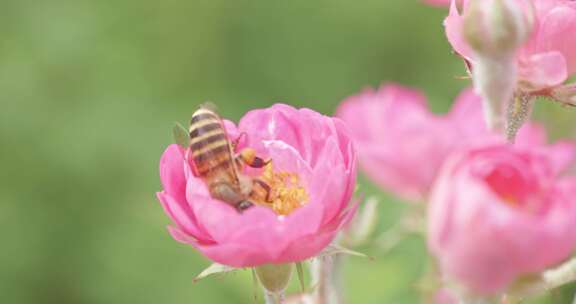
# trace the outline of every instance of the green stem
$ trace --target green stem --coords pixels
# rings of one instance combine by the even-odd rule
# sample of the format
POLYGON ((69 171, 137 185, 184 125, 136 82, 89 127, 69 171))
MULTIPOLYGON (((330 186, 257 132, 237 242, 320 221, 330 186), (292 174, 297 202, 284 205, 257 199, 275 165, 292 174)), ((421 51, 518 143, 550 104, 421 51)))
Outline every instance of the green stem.
POLYGON ((513 290, 512 295, 519 298, 526 298, 537 295, 543 294, 568 283, 576 281, 576 258, 572 258, 556 268, 548 270, 542 273, 541 277, 537 280, 513 290))

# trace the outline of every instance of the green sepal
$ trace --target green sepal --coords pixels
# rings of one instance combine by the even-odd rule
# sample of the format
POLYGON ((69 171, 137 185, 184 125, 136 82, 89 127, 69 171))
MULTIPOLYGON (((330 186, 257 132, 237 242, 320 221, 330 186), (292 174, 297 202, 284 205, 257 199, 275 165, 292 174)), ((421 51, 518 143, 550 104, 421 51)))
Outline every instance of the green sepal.
POLYGON ((213 275, 218 274, 226 273, 238 270, 240 269, 236 268, 216 263, 214 263, 204 270, 193 279, 193 282, 196 282, 205 278, 213 275))
POLYGON ((296 262, 295 265, 296 265, 297 273, 301 291, 303 293, 305 292, 305 288, 304 275, 302 262, 296 262))
POLYGON ((256 268, 251 268, 252 277, 253 283, 253 295, 254 303, 257 304, 259 299, 258 300, 259 288, 259 283, 255 269, 256 268))
POLYGON ((190 140, 188 131, 180 124, 176 122, 172 130, 174 142, 184 148, 188 148, 189 144, 190 144, 190 140))
POLYGON ((317 257, 321 258, 330 256, 338 254, 342 254, 361 257, 366 258, 372 259, 371 257, 363 253, 359 252, 340 246, 341 245, 332 244, 325 248, 317 257))

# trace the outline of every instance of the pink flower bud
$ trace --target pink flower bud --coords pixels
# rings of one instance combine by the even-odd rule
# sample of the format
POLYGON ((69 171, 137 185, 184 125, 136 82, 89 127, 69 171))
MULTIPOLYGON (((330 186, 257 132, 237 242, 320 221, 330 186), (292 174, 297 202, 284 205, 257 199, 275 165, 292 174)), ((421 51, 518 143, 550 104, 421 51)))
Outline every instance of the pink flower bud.
POLYGON ((521 0, 470 0, 464 12, 463 21, 463 31, 464 37, 472 50, 480 56, 496 57, 507 56, 516 51, 528 38, 532 28, 531 16, 525 1, 521 0))
POLYGON ((485 295, 492 295, 503 291, 514 280, 523 275, 536 274, 566 259, 574 250, 576 243, 576 178, 558 175, 574 160, 574 146, 563 143, 545 147, 536 140, 532 145, 515 146, 503 144, 488 146, 456 153, 448 159, 434 187, 429 206, 428 240, 431 251, 438 259, 441 271, 450 279, 460 283, 474 293, 485 295))
POLYGON ((168 227, 172 237, 178 241, 192 246, 210 259, 218 263, 235 267, 249 267, 267 264, 280 264, 304 260, 316 255, 330 243, 343 226, 354 215, 357 205, 351 202, 356 176, 356 155, 345 126, 339 119, 328 117, 308 109, 296 109, 287 105, 277 104, 270 108, 251 111, 244 116, 237 127, 231 122, 224 122, 230 141, 241 135, 242 140, 236 149, 247 147, 255 149, 258 156, 271 160, 273 171, 257 172, 240 172, 249 176, 255 175, 265 179, 264 173, 280 180, 287 179, 286 184, 276 182, 271 186, 275 194, 274 202, 256 205, 240 213, 229 205, 211 197, 204 180, 196 176, 185 156, 186 152, 180 146, 170 145, 163 154, 160 163, 160 175, 164 190, 157 194, 165 212, 175 224, 168 227), (302 185, 294 190, 294 184, 302 185), (276 204, 283 208, 275 208, 276 204))
POLYGON ((511 101, 517 83, 517 71, 515 53, 527 39, 531 30, 531 22, 526 8, 522 6, 521 0, 470 0, 464 11, 462 29, 464 38, 472 50, 472 60, 474 64, 472 70, 475 89, 483 97, 485 118, 490 129, 503 129, 504 110, 511 101))

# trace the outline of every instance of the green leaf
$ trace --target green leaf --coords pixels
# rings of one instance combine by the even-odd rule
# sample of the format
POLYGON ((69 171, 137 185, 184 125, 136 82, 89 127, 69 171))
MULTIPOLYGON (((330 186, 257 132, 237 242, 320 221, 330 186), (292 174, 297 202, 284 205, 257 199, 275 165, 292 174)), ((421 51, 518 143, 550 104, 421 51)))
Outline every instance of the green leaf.
POLYGON ((176 122, 172 130, 174 142, 184 148, 188 148, 189 144, 190 144, 190 140, 188 131, 180 124, 176 122))
POLYGON ((300 284, 301 292, 303 293, 305 292, 305 288, 304 275, 302 262, 295 262, 298 276, 298 279, 300 284))
POLYGON ((230 272, 238 270, 238 268, 236 268, 216 263, 214 263, 211 265, 194 278, 193 281, 196 282, 207 277, 212 275, 230 272))

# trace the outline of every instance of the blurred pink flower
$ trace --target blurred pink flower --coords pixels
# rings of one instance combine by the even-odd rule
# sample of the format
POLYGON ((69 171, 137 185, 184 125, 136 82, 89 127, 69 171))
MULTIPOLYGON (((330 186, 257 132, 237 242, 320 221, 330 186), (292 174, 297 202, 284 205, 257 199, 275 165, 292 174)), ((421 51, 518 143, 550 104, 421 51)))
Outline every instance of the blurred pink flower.
POLYGON ((457 99, 449 114, 437 115, 430 112, 426 104, 426 99, 420 92, 394 84, 381 86, 378 90, 366 89, 361 93, 344 100, 337 110, 337 116, 341 118, 348 124, 358 149, 360 164, 363 170, 375 183, 401 197, 413 201, 423 201, 427 196, 430 188, 444 159, 454 150, 476 141, 483 141, 495 136, 488 132, 483 120, 480 98, 469 89, 463 91, 457 99))
MULTIPOLYGON (((572 33, 576 32, 576 2, 568 0, 525 0, 518 3, 524 3, 527 11, 533 11, 533 28, 529 39, 518 51, 515 56, 518 69, 518 84, 521 90, 532 92, 549 89, 562 84, 568 77, 576 72, 576 39, 572 39, 572 33)), ((463 15, 459 13, 454 2, 450 8, 449 16, 445 19, 446 34, 454 50, 474 65, 474 60, 472 51, 463 36, 463 15)), ((464 12, 469 8, 471 0, 463 0, 464 12)))
POLYGON ((177 145, 170 145, 163 154, 160 163, 160 175, 164 191, 157 194, 165 211, 175 224, 168 227, 173 238, 183 243, 189 244, 213 261, 235 267, 248 267, 263 264, 277 264, 303 260, 315 256, 331 242, 339 230, 354 214, 357 205, 351 203, 356 177, 356 155, 344 125, 340 120, 325 116, 308 109, 296 109, 280 103, 269 108, 250 111, 242 118, 237 128, 229 121, 224 122, 231 140, 243 131, 246 136, 239 146, 255 148, 259 155, 271 159, 274 169, 297 174, 307 193, 308 202, 284 216, 277 215, 272 209, 257 205, 240 213, 227 204, 212 198, 204 182, 193 175, 189 163, 184 159, 185 151, 177 145))
POLYGON ((447 159, 432 191, 428 213, 428 241, 431 252, 437 257, 442 272, 449 279, 458 281, 475 293, 484 294, 495 294, 504 290, 508 284, 522 275, 538 273, 570 256, 576 246, 576 178, 559 176, 567 167, 573 164, 575 150, 573 145, 566 143, 545 146, 541 134, 521 145, 495 144, 456 153, 447 159))

